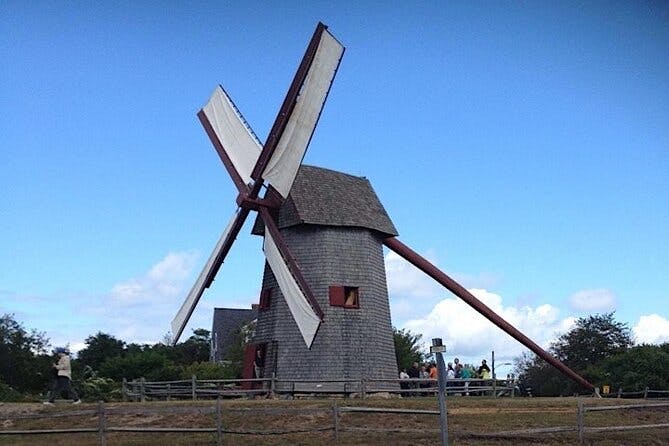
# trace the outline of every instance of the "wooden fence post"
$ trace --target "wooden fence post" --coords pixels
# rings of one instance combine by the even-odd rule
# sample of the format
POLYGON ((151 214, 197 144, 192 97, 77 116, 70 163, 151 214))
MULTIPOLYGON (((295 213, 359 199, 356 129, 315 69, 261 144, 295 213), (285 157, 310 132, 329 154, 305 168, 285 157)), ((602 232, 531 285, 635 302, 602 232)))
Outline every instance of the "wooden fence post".
POLYGON ((223 437, 222 414, 222 409, 221 400, 220 396, 217 397, 216 410, 216 415, 217 437, 217 446, 223 446, 223 437))
POLYGON ((169 382, 167 385, 167 401, 171 401, 171 385, 169 382))
POLYGON ((496 381, 497 381, 496 378, 493 377, 492 383, 493 393, 494 398, 497 398, 496 385, 497 384, 496 381))
POLYGON ((367 395, 366 394, 366 382, 363 378, 363 380, 361 380, 361 391, 362 399, 366 399, 367 395))
POLYGON ((98 415, 98 434, 99 446, 106 446, 106 439, 105 435, 106 425, 106 421, 105 410, 103 401, 99 401, 97 409, 98 415))
POLYGON ((649 387, 647 386, 646 386, 644 391, 644 395, 643 398, 646 399, 648 398, 649 387))
POLYGON ((125 402, 128 400, 128 388, 127 379, 124 377, 122 380, 122 401, 125 402))
POLYGON ((195 400, 197 399, 196 388, 197 383, 196 380, 196 376, 194 373, 192 376, 192 399, 195 400))
POLYGON ((618 391, 617 398, 621 398, 622 397, 622 393, 623 393, 622 387, 619 387, 618 391))
POLYGON ((146 378, 142 377, 140 379, 140 402, 144 403, 146 401, 145 388, 145 379, 146 378))
POLYGON ((332 404, 333 418, 333 423, 334 435, 335 445, 339 445, 339 409, 336 400, 333 400, 332 404))
POLYGON ((583 403, 580 399, 578 402, 577 417, 577 432, 578 436, 579 444, 584 444, 584 407, 583 403))
POLYGON ((274 373, 271 379, 270 384, 270 398, 275 398, 276 394, 276 374, 274 373))

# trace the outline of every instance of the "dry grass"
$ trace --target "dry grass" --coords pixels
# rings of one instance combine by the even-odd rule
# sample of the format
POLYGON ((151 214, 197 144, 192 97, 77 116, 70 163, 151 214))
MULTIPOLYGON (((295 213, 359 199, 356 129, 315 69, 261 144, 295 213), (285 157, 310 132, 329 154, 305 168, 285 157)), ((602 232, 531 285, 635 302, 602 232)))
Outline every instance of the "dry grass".
MULTIPOLYGON (((515 437, 484 437, 498 432, 541 427, 576 427, 577 400, 573 398, 531 398, 499 399, 475 397, 452 397, 447 400, 449 412, 448 419, 451 446, 470 445, 571 445, 577 443, 576 432, 515 437)), ((333 399, 287 400, 225 400, 223 404, 223 429, 241 431, 264 431, 332 427, 334 418, 332 411, 333 399)), ((342 428, 420 429, 419 433, 347 432, 340 432, 340 445, 434 445, 439 443, 439 434, 430 431, 439 428, 437 415, 343 413, 340 422, 342 428)), ((144 407, 153 408, 213 407, 212 401, 187 402, 117 403, 106 405, 111 411, 106 424, 111 427, 149 426, 154 427, 215 427, 214 416, 209 414, 179 413, 142 414, 133 411, 144 407), (113 413, 115 409, 123 409, 124 413, 113 413)), ((11 429, 37 429, 97 426, 98 418, 93 413, 69 418, 15 419, 16 414, 56 414, 97 408, 93 403, 78 406, 60 405, 49 407, 36 404, 5 404, 0 407, 0 431, 11 429)), ((145 433, 107 433, 107 445, 157 446, 174 445, 216 445, 215 433, 175 433, 167 434, 145 433)), ((225 434, 225 445, 311 445, 334 444, 333 431, 287 434, 278 436, 225 434)), ((593 426, 669 423, 669 408, 660 410, 634 409, 622 411, 591 412, 586 414, 586 426, 593 426)), ((669 445, 669 429, 662 430, 588 434, 588 444, 605 446, 622 445, 669 445)), ((98 445, 97 434, 58 434, 60 435, 0 436, 0 445, 98 445)), ((438 410, 436 399, 431 397, 394 399, 337 399, 338 406, 357 406, 438 410)), ((632 404, 640 401, 585 399, 587 405, 632 404)))

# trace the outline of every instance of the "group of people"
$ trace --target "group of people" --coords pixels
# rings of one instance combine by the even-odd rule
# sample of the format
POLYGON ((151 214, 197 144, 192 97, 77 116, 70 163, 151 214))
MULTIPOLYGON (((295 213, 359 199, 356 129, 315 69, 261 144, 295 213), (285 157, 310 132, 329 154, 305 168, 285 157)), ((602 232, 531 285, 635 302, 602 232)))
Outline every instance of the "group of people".
MULTIPOLYGON (((446 379, 491 379, 491 371, 485 359, 483 359, 480 366, 476 369, 470 365, 463 365, 457 357, 452 361, 447 364, 446 375, 446 379)), ((401 370, 399 376, 400 380, 411 379, 437 379, 438 375, 438 371, 435 363, 433 362, 424 365, 420 365, 415 361, 410 368, 401 370)), ((402 388, 409 388, 409 382, 400 382, 402 388)))

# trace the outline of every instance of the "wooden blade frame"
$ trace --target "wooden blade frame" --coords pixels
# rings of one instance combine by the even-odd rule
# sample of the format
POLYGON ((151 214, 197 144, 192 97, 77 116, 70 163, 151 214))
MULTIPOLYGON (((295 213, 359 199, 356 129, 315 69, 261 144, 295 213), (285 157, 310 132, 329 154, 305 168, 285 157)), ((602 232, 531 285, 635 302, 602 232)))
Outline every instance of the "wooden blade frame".
POLYGON ((220 251, 211 264, 206 266, 202 274, 206 274, 203 287, 193 288, 184 305, 190 300, 194 300, 183 323, 174 335, 173 344, 177 342, 204 290, 210 286, 251 210, 257 210, 261 215, 291 273, 302 290, 309 303, 322 321, 324 314, 292 254, 287 246, 268 209, 277 208, 281 203, 274 198, 280 194, 271 194, 271 200, 257 199, 264 182, 261 176, 273 154, 282 135, 285 130, 310 67, 314 59, 321 37, 327 26, 319 22, 299 66, 251 175, 254 182, 251 187, 244 182, 215 132, 203 109, 197 115, 207 134, 239 192, 237 202, 242 209, 235 220, 229 234, 220 251))
POLYGON ((386 246, 420 269, 463 300, 478 312, 504 331, 575 382, 584 387, 593 390, 594 386, 563 363, 551 355, 525 335, 510 324, 479 300, 466 289, 427 260, 394 237, 383 240, 386 246))
POLYGON ((220 247, 217 245, 212 254, 189 293, 177 314, 173 320, 172 325, 173 338, 172 339, 172 345, 176 344, 202 295, 205 289, 209 288, 229 251, 233 243, 240 231, 248 215, 249 210, 241 209, 231 222, 229 228, 226 228, 227 234, 220 247), (187 313, 183 316, 184 311, 187 313))

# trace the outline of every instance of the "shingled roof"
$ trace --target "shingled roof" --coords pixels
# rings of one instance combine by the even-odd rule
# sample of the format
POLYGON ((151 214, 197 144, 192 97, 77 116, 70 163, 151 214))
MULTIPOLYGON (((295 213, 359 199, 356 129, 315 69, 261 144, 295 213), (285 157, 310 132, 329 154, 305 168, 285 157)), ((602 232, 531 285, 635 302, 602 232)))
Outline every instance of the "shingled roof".
POLYGON ((214 312, 212 328, 212 339, 216 342, 212 344, 211 359, 215 361, 220 361, 225 359, 231 346, 236 340, 237 331, 242 327, 257 318, 258 310, 254 309, 215 308, 214 312))
MULTIPOLYGON (((373 189, 369 181, 365 178, 313 166, 301 165, 289 195, 279 210, 277 224, 280 229, 300 224, 308 224, 332 226, 362 227, 378 231, 387 236, 398 236, 397 231, 373 189)), ((259 216, 255 222, 252 233, 261 236, 265 229, 259 216)))

